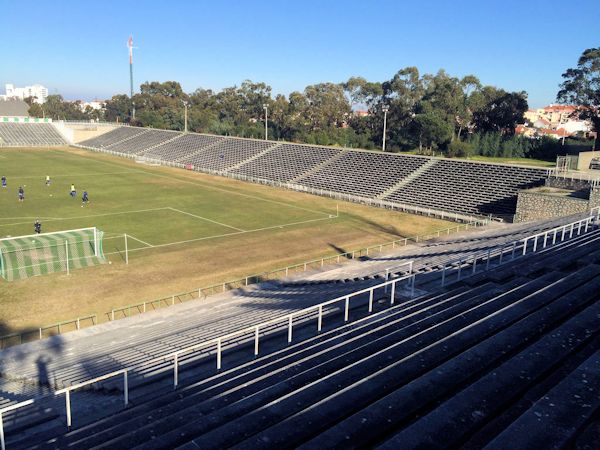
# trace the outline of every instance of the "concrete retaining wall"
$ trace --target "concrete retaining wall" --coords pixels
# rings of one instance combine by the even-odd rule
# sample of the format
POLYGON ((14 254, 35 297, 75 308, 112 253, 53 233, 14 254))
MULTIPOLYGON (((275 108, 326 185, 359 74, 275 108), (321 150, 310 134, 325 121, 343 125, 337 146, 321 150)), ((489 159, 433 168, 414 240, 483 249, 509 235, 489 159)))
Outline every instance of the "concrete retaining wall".
POLYGON ((546 186, 555 188, 589 192, 590 188, 590 182, 586 180, 566 178, 554 177, 550 177, 546 179, 546 186))
POLYGON ((600 206, 600 188, 589 189, 585 191, 571 191, 558 189, 536 188, 519 192, 518 196, 516 212, 514 222, 523 222, 553 218, 569 215, 588 212, 595 207, 600 206))

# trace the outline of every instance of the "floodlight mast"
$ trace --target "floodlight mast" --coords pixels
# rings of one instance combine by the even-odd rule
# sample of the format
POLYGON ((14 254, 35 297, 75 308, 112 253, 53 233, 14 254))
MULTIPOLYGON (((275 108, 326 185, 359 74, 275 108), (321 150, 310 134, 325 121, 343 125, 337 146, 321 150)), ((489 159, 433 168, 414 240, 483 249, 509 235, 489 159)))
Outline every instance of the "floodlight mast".
MULTIPOLYGON (((130 79, 130 99, 133 99, 133 90, 134 92, 133 81, 133 39, 131 34, 128 41, 129 57, 130 79)), ((135 119, 135 104, 132 100, 132 119, 135 119)))
POLYGON ((383 133, 382 151, 386 152, 385 151, 386 147, 386 135, 387 117, 387 113, 389 110, 389 106, 385 105, 381 108, 384 114, 383 133))
POLYGON ((184 133, 187 133, 188 131, 188 103, 187 101, 183 101, 184 107, 184 133))

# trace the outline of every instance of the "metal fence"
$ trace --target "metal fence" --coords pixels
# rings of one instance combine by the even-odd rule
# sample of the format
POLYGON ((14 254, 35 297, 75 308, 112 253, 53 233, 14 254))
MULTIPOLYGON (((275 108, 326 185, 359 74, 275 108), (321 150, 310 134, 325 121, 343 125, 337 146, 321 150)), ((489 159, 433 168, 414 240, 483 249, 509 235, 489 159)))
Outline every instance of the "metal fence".
POLYGON ((557 178, 563 179, 567 179, 572 181, 577 180, 588 181, 592 187, 600 186, 600 174, 596 174, 584 172, 565 171, 554 168, 552 169, 547 169, 547 176, 557 178))
POLYGON ((117 308, 113 308, 107 315, 111 321, 136 315, 196 299, 204 299, 209 296, 244 287, 266 281, 286 278, 293 275, 323 268, 327 265, 338 264, 364 257, 389 251, 406 246, 412 242, 417 243, 429 239, 487 225, 486 221, 459 224, 455 226, 423 235, 404 238, 351 251, 315 259, 273 270, 240 278, 165 296, 160 298, 136 303, 117 308))
POLYGON ((2 336, 0 336, 0 349, 15 345, 19 345, 23 343, 35 340, 40 340, 46 337, 65 332, 79 330, 84 327, 98 324, 96 313, 94 314, 74 319, 60 322, 54 324, 18 332, 2 336))
MULTIPOLYGON (((384 289, 386 297, 389 292, 390 306, 394 305, 399 284, 406 282, 410 298, 414 298, 417 273, 411 273, 404 276, 385 281, 376 285, 348 294, 230 333, 206 340, 147 361, 93 378, 54 392, 51 396, 65 394, 67 422, 69 430, 72 424, 70 401, 71 391, 121 375, 124 377, 123 384, 124 402, 126 406, 129 401, 129 391, 128 374, 159 363, 167 363, 172 365, 173 377, 173 387, 177 388, 179 384, 179 372, 182 362, 180 356, 202 350, 207 356, 214 350, 217 370, 221 370, 223 353, 227 344, 238 343, 241 337, 253 341, 254 356, 259 356, 261 331, 270 333, 285 330, 287 334, 287 342, 292 343, 294 324, 298 324, 300 318, 305 325, 308 320, 316 320, 317 332, 321 331, 326 308, 330 307, 330 314, 343 312, 343 323, 349 322, 350 300, 368 293, 368 313, 372 313, 375 291, 384 289), (335 304, 341 304, 341 307, 331 308, 335 304)), ((537 252, 561 243, 565 240, 585 233, 598 227, 600 215, 600 208, 594 208, 589 216, 583 219, 517 240, 504 245, 497 249, 474 255, 468 260, 458 260, 457 272, 459 281, 465 265, 470 265, 471 269, 467 274, 476 274, 478 264, 484 263, 488 270, 493 257, 499 257, 498 265, 503 264, 502 257, 508 249, 511 255, 510 259, 505 258, 504 262, 513 260, 518 257, 537 252)), ((40 401, 33 399, 11 405, 0 409, 0 438, 2 450, 5 448, 2 414, 40 401)), ((442 286, 445 282, 446 267, 449 263, 442 269, 442 286)), ((153 377, 158 375, 155 371, 153 377)))
MULTIPOLYGON (((321 189, 317 189, 298 184, 276 181, 223 171, 194 167, 194 171, 225 177, 238 180, 296 191, 350 202, 416 214, 446 220, 461 222, 488 221, 493 218, 490 216, 482 216, 462 214, 429 208, 360 196, 321 189)), ((77 144, 72 144, 76 147, 82 148, 102 153, 134 160, 140 159, 140 155, 117 152, 107 149, 84 146, 77 144)), ((144 157, 143 161, 147 163, 177 168, 186 169, 186 164, 178 163, 155 158, 144 157)), ((502 221, 498 217, 493 220, 502 221)))
POLYGON ((600 207, 591 210, 589 217, 560 226, 517 240, 504 244, 497 248, 477 253, 445 263, 442 268, 441 283, 442 287, 446 285, 452 272, 457 276, 450 282, 459 281, 467 276, 476 274, 477 270, 486 271, 492 267, 496 267, 515 260, 517 258, 546 249, 564 241, 588 232, 598 226, 600 222, 600 207))
MULTIPOLYGON (((414 295, 414 287, 415 277, 413 273, 402 277, 388 280, 376 285, 305 308, 240 330, 203 341, 187 347, 133 366, 127 367, 60 389, 45 397, 50 398, 65 394, 65 409, 67 428, 72 428, 71 392, 118 376, 123 375, 123 391, 125 407, 129 402, 129 374, 155 364, 170 362, 173 372, 173 385, 176 389, 179 384, 179 370, 182 363, 180 356, 184 354, 210 349, 214 347, 217 371, 221 369, 223 353, 227 344, 236 341, 245 336, 250 336, 254 343, 253 347, 255 357, 259 355, 261 331, 264 334, 278 331, 283 327, 287 332, 287 342, 292 343, 294 324, 298 325, 298 319, 303 319, 303 324, 308 319, 316 319, 317 333, 321 332, 326 308, 342 303, 342 308, 335 308, 330 311, 329 315, 343 310, 343 323, 349 322, 350 300, 368 293, 368 312, 372 314, 375 291, 389 288, 390 305, 394 305, 399 284, 406 283, 411 299, 414 295)), ((4 413, 40 402, 44 397, 20 402, 0 409, 0 439, 1 449, 5 450, 5 439, 2 418, 4 413)))
MULTIPOLYGON (((487 225, 487 220, 462 223, 455 226, 423 235, 404 238, 384 243, 361 248, 356 250, 315 259, 273 270, 186 291, 169 295, 155 299, 136 303, 117 308, 113 308, 102 316, 111 321, 140 314, 192 300, 202 299, 231 290, 266 281, 279 279, 312 270, 317 270, 332 264, 338 264, 405 246, 412 242, 416 243, 429 239, 487 225)), ((49 335, 72 331, 99 323, 95 314, 37 328, 0 336, 0 349, 43 338, 49 335), (46 333, 53 330, 53 333, 46 333)))

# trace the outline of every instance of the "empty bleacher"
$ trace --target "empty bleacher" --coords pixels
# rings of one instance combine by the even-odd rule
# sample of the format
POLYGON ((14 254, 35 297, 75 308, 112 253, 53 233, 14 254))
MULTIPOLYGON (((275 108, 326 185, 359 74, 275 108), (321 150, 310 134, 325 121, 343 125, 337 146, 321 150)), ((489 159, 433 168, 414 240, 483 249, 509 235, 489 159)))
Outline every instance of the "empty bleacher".
POLYGON ((280 182, 288 182, 336 156, 342 150, 326 147, 318 147, 305 145, 291 144, 280 144, 259 157, 242 165, 232 172, 235 173, 268 180, 280 182))
MULTIPOLYGON (((131 404, 124 410, 115 404, 122 396, 121 384, 113 382, 95 391, 83 392, 74 428, 66 431, 59 405, 26 411, 18 418, 7 415, 9 448, 346 448, 444 448, 569 447, 594 448, 600 403, 597 388, 600 377, 597 364, 600 342, 600 228, 553 246, 412 299, 399 294, 396 306, 366 316, 364 302, 354 306, 354 321, 346 324, 333 310, 322 333, 316 334, 314 321, 299 324, 294 333, 302 338, 287 346, 281 333, 263 337, 261 357, 253 358, 250 343, 241 342, 224 356, 222 371, 214 370, 214 353, 189 362, 181 387, 173 391, 172 372, 156 373, 134 386, 130 394, 131 404)), ((112 352, 104 359, 87 359, 85 365, 90 368, 111 364, 112 352)), ((167 343, 150 335, 143 352, 167 343)), ((65 358, 74 358, 71 345, 66 342, 65 358)), ((279 303, 289 295, 272 291, 279 303)), ((389 303, 389 294, 379 290, 377 296, 389 303)), ((145 333, 136 325, 134 335, 145 333)), ((88 335, 90 352, 95 351, 88 335)), ((228 320, 244 320, 238 315, 228 320)), ((275 304, 263 306, 266 312, 275 304)))
POLYGON ((366 197, 376 197, 409 175, 431 159, 427 158, 369 152, 347 151, 340 157, 324 165, 317 170, 297 180, 297 183, 313 188, 366 197))
POLYGON ((55 146, 66 145, 67 142, 51 123, 0 123, 0 147, 26 147, 55 146))
POLYGON ((176 132, 150 129, 146 129, 145 132, 138 134, 105 147, 106 149, 120 153, 134 155, 139 154, 145 150, 181 136, 181 134, 176 132))
POLYGON ((197 134, 172 133, 131 127, 121 127, 80 144, 85 147, 111 150, 116 152, 139 155, 165 162, 192 165, 199 171, 214 171, 264 180, 312 189, 384 201, 391 204, 404 205, 471 216, 491 215, 510 220, 515 212, 517 190, 542 184, 546 176, 545 169, 499 164, 493 164, 356 150, 197 134))
POLYGON ((197 134, 183 134, 177 139, 164 143, 142 153, 142 155, 151 158, 169 162, 177 162, 181 159, 188 158, 207 147, 212 145, 224 139, 223 137, 197 134))
POLYGON ((221 140, 215 144, 207 146, 205 149, 177 161, 183 164, 192 164, 196 169, 200 170, 223 171, 244 161, 255 156, 277 144, 273 142, 248 139, 234 138, 227 138, 221 140))
POLYGON ((446 160, 439 160, 418 176, 385 197, 386 200, 442 210, 467 214, 484 215, 492 214, 496 216, 509 217, 515 212, 517 194, 518 190, 540 185, 545 175, 545 170, 525 167, 446 160))
POLYGON ((101 149, 108 147, 122 141, 139 135, 147 131, 146 129, 134 127, 120 126, 110 131, 90 139, 80 142, 78 145, 85 147, 101 149))

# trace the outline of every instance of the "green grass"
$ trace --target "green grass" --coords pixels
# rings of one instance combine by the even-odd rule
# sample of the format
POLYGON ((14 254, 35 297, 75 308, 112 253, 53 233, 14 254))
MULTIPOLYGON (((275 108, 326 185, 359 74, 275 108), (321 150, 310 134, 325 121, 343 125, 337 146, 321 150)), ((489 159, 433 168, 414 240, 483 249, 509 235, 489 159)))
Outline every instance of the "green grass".
POLYGON ((0 331, 13 331, 32 326, 39 326, 95 313, 103 322, 111 308, 211 285, 309 260, 411 236, 426 234, 455 225, 446 221, 337 201, 331 199, 172 168, 145 166, 126 159, 75 149, 1 149, 0 154, 0 175, 8 178, 8 188, 0 189, 0 237, 32 234, 35 219, 40 218, 44 232, 58 231, 95 226, 106 233, 102 248, 110 263, 72 271, 70 275, 59 273, 10 282, 0 280, 0 331), (129 266, 124 263, 124 233, 128 234, 129 266), (17 190, 20 184, 25 187, 26 201, 18 203, 17 190), (90 204, 82 207, 80 194, 84 189, 89 192, 90 204), (78 199, 72 199, 68 194, 71 183, 77 187, 78 199), (51 187, 45 187, 45 175, 52 177, 51 187))
MULTIPOLYGON (((464 159, 474 161, 497 163, 512 164, 533 166, 540 167, 554 167, 556 163, 553 161, 548 161, 530 158, 504 157, 492 157, 477 155, 473 155, 465 158, 447 158, 450 159, 464 159)), ((420 153, 418 149, 400 153, 419 155, 420 153)), ((444 157, 441 152, 438 151, 434 153, 436 157, 444 157)))
POLYGON ((536 159, 528 158, 511 158, 493 157, 481 156, 477 155, 466 158, 469 160, 477 161, 510 164, 527 165, 541 167, 553 167, 557 164, 553 161, 548 161, 536 159))
POLYGON ((42 222, 43 232, 50 232, 96 226, 107 234, 103 248, 108 255, 122 250, 124 233, 131 237, 129 244, 131 250, 171 245, 177 242, 210 239, 226 235, 256 232, 260 229, 279 226, 288 226, 292 223, 314 220, 329 220, 336 210, 312 210, 292 203, 277 202, 235 190, 228 190, 192 181, 186 182, 163 175, 145 166, 126 168, 115 162, 94 161, 55 150, 49 150, 44 153, 23 151, 10 153, 10 157, 2 161, 2 170, 8 181, 8 187, 0 191, 0 237, 33 234, 33 221, 37 218, 42 222), (26 198, 22 203, 17 201, 17 186, 24 186, 26 198), (79 198, 84 189, 89 193, 90 203, 84 206, 79 198), (73 199, 69 194, 71 183, 76 186, 78 197, 73 199), (46 174, 53 180, 50 186, 45 185, 46 174))

